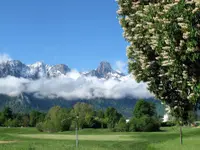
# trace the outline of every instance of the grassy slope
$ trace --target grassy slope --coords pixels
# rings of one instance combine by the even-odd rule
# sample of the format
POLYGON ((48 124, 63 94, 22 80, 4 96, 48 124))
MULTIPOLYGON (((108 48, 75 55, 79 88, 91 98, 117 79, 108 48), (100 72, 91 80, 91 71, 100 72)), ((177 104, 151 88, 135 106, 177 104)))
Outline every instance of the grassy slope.
MULTIPOLYGON (((91 129, 79 131, 80 143, 80 150, 102 150, 106 149, 111 150, 127 150, 131 149, 138 150, 146 150, 144 149, 152 150, 156 149, 169 150, 180 150, 178 149, 185 150, 200 149, 200 128, 184 128, 184 144, 181 149, 179 142, 179 137, 178 128, 163 128, 167 131, 163 132, 151 133, 118 133, 110 132, 107 130, 93 130, 91 129)), ((0 141, 10 141, 14 140, 17 143, 4 144, 0 144, 0 150, 70 150, 75 149, 75 139, 74 132, 70 132, 58 133, 54 134, 40 133, 33 128, 0 128, 1 137, 0 135, 0 141)))

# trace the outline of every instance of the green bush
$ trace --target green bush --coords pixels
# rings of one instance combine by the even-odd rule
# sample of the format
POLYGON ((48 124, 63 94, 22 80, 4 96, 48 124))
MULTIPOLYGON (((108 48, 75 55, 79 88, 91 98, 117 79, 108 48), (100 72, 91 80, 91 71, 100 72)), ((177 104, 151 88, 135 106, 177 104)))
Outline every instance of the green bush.
POLYGON ((61 131, 60 130, 59 126, 55 126, 54 122, 47 120, 49 121, 45 121, 43 124, 43 131, 48 132, 52 132, 50 133, 55 132, 61 131))
POLYGON ((140 132, 146 132, 159 131, 160 126, 160 122, 158 117, 157 116, 156 112, 155 105, 149 102, 142 100, 138 100, 134 108, 133 115, 134 116, 129 123, 129 131, 140 132))
POLYGON ((15 119, 11 120, 13 119, 8 119, 8 120, 4 122, 4 126, 11 127, 18 127, 18 121, 15 119))
POLYGON ((128 131, 128 126, 126 122, 125 118, 122 117, 119 121, 117 125, 115 126, 114 131, 119 132, 124 132, 128 131))
POLYGON ((146 115, 143 116, 139 118, 134 118, 130 121, 129 126, 129 131, 136 132, 148 132, 159 131, 160 125, 160 124, 157 118, 155 117, 144 116, 146 115))
POLYGON ((36 125, 36 129, 41 132, 43 132, 43 123, 41 122, 36 125))
POLYGON ((71 120, 67 119, 63 119, 62 121, 61 119, 61 131, 68 131, 70 128, 71 124, 71 120))

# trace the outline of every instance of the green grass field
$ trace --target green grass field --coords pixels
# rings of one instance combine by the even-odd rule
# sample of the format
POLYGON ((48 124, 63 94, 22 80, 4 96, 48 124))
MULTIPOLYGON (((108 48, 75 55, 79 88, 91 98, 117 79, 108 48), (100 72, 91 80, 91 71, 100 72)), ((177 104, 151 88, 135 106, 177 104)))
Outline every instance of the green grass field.
MULTIPOLYGON (((183 133, 184 131, 184 145, 180 147, 179 140, 179 134, 177 126, 172 128, 162 128, 163 132, 145 133, 131 133, 115 132, 111 132, 108 130, 99 130, 91 129, 83 130, 79 131, 79 149, 82 150, 146 150, 144 149, 153 150, 159 149, 166 150, 196 150, 200 149, 200 128, 184 128, 183 133)), ((70 131, 70 132, 57 133, 53 134, 47 133, 42 133, 38 132, 35 128, 0 128, 0 134, 1 132, 0 141, 0 150, 71 150, 75 149, 75 137, 74 132, 70 131)))

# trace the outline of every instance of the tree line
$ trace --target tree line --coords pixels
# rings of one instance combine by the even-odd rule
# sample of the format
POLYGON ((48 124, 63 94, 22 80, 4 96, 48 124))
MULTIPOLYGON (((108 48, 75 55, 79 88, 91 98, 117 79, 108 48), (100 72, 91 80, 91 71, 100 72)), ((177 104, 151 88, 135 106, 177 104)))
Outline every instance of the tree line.
POLYGON ((13 113, 12 109, 8 107, 5 107, 1 113, 0 111, 0 126, 7 127, 35 127, 37 123, 44 121, 46 114, 47 113, 36 111, 34 110, 29 113, 13 113))
POLYGON ((121 114, 113 107, 109 107, 104 110, 95 110, 92 105, 85 103, 78 102, 70 109, 57 106, 52 107, 47 113, 36 111, 35 110, 25 114, 19 113, 13 113, 11 109, 7 106, 0 114, 0 125, 7 127, 35 127, 41 132, 59 132, 73 130, 78 126, 78 129, 91 128, 96 128, 109 129, 113 131, 121 132, 136 131, 158 131, 160 127, 160 119, 157 117, 155 105, 153 103, 142 100, 138 100, 133 110, 133 117, 127 121, 125 117, 121 114))
POLYGON ((83 103, 76 103, 72 109, 60 108, 62 107, 56 106, 52 107, 46 115, 44 121, 37 124, 37 129, 42 132, 57 132, 62 131, 75 130, 76 126, 80 129, 89 128, 105 128, 109 129, 113 131, 121 132, 134 131, 158 131, 160 127, 160 119, 157 117, 155 105, 153 103, 145 101, 146 100, 138 100, 138 101, 135 106, 133 112, 133 116, 128 123, 126 119, 122 114, 120 114, 115 108, 111 107, 106 108, 108 109, 102 110, 94 110, 94 109, 91 104, 83 103))

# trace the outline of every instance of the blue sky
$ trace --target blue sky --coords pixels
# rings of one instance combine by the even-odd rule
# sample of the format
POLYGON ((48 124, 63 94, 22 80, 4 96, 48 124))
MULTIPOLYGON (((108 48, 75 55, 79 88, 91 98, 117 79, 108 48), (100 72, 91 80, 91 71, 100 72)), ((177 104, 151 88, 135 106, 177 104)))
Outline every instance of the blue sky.
POLYGON ((127 44, 122 36, 122 30, 116 17, 117 3, 113 0, 56 0, 2 0, 0 3, 0 53, 5 53, 9 55, 14 59, 20 60, 27 64, 33 63, 37 61, 42 61, 48 64, 56 64, 63 63, 68 65, 72 68, 76 68, 79 70, 86 70, 96 68, 100 61, 108 61, 112 64, 119 60, 125 62, 127 61, 125 47, 126 49, 127 44))

